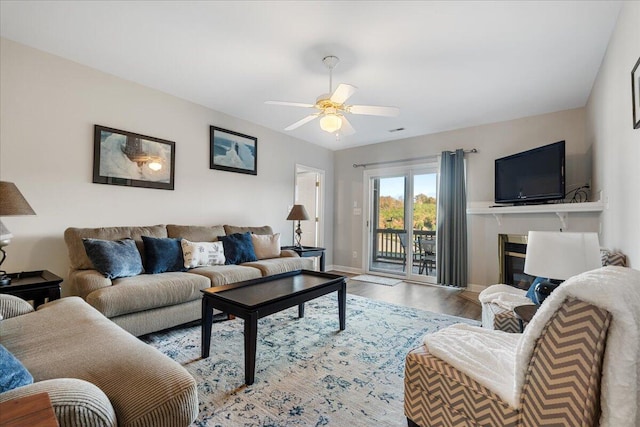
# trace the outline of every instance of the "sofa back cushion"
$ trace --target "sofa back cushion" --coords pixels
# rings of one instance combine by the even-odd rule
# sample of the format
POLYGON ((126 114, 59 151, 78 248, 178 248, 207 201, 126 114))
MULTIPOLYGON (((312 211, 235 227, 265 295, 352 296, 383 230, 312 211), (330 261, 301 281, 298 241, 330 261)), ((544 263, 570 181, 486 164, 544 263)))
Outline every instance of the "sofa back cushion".
POLYGON ((69 228, 65 230, 64 237, 68 250, 70 262, 70 268, 73 270, 80 270, 93 269, 92 263, 88 257, 85 250, 82 239, 87 238, 106 240, 117 240, 130 238, 134 240, 140 254, 144 253, 141 235, 153 237, 167 237, 167 230, 165 225, 156 225, 154 226, 109 227, 95 228, 69 228))
POLYGON ((273 231, 271 227, 267 225, 259 227, 241 226, 224 225, 224 230, 226 235, 228 236, 232 234, 242 234, 248 232, 253 234, 266 235, 272 235, 273 231))
POLYGON ((209 226, 203 226, 181 225, 170 224, 166 226, 168 235, 168 237, 175 238, 183 238, 193 242, 212 242, 217 241, 219 235, 224 235, 225 231, 223 225, 209 226))

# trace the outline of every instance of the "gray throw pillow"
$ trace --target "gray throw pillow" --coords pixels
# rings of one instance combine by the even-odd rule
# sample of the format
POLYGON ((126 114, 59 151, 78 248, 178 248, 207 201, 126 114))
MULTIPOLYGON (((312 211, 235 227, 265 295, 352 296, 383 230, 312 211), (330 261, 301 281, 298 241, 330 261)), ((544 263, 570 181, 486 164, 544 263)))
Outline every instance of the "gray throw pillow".
POLYGON ((87 238, 83 238, 83 243, 88 257, 92 263, 95 269, 110 279, 134 276, 143 273, 142 259, 133 239, 126 239, 113 241, 87 238))

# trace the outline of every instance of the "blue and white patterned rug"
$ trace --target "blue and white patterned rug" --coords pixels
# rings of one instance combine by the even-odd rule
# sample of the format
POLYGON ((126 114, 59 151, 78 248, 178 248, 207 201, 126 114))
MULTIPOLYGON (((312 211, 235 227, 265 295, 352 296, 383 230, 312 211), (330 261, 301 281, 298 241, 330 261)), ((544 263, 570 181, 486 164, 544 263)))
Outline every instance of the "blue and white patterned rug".
POLYGON ((244 357, 243 320, 237 319, 213 324, 210 358, 200 359, 201 327, 195 326, 147 335, 142 339, 178 362, 190 372, 198 383, 200 411, 194 426, 228 427, 329 426, 406 426, 403 410, 403 380, 405 355, 420 344, 424 335, 458 322, 479 324, 475 321, 415 309, 348 295, 346 331, 339 332, 337 297, 334 293, 306 303, 305 318, 298 320, 295 307, 259 320, 255 382, 252 386, 244 386, 244 357))

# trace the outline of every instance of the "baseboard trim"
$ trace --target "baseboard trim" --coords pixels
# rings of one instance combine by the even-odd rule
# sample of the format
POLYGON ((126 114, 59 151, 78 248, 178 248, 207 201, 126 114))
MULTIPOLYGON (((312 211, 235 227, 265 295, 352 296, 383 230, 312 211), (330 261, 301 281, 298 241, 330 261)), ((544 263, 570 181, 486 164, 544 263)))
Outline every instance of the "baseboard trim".
POLYGON ((484 285, 474 284, 468 284, 466 290, 471 292, 475 292, 479 293, 488 287, 489 286, 484 285))
MULTIPOLYGON (((364 269, 345 266, 337 265, 328 265, 325 267, 325 271, 338 271, 356 275, 365 274, 364 269)), ((488 287, 487 285, 471 284, 467 284, 466 291, 474 292, 479 293, 488 287)), ((414 283, 439 286, 444 286, 433 283, 415 282, 404 279, 401 279, 407 282, 414 283)), ((381 276, 385 276, 384 274, 380 274, 381 276)), ((390 277, 396 277, 394 276, 387 276, 390 277)))
POLYGON ((325 268, 326 271, 330 271, 332 270, 339 271, 352 274, 362 274, 365 272, 361 269, 351 267, 336 265, 330 265, 325 268))

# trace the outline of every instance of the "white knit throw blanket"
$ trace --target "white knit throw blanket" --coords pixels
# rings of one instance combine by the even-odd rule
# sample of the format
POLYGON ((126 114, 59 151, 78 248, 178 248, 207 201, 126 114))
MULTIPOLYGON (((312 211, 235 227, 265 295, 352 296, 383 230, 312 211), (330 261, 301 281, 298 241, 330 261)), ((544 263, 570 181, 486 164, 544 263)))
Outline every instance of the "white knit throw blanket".
POLYGON ((519 395, 523 386, 526 372, 536 341, 545 326, 567 297, 574 297, 604 309, 612 314, 612 320, 609 328, 604 358, 601 388, 601 427, 640 427, 640 413, 638 409, 640 402, 640 271, 628 268, 609 266, 578 275, 567 280, 546 299, 523 333, 516 352, 515 375, 515 400, 519 402, 519 395))
POLYGON ((482 303, 493 303, 507 310, 513 310, 515 307, 523 305, 530 305, 534 302, 526 296, 526 291, 514 287, 509 285, 501 284, 495 284, 497 285, 492 285, 480 292, 478 299, 482 303))

